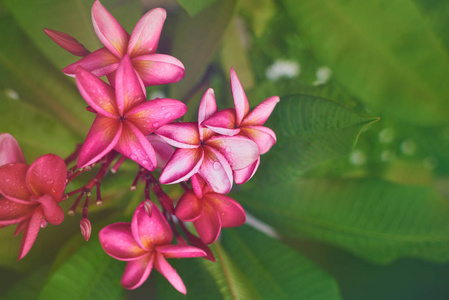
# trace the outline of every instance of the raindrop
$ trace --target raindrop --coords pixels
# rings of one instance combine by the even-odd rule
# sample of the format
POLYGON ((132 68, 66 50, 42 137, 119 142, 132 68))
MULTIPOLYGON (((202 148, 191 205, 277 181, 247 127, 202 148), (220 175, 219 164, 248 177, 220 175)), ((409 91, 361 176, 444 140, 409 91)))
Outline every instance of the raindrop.
POLYGON ((401 145, 400 148, 403 154, 410 156, 414 155, 416 153, 417 147, 416 143, 412 140, 408 139, 409 140, 405 140, 401 145))
POLYGON ((158 127, 159 125, 159 123, 157 122, 155 122, 151 125, 154 127, 158 127))
POLYGON ((5 88, 5 92, 4 90, 6 96, 10 98, 15 100, 19 100, 20 97, 19 96, 18 92, 12 89, 7 88, 6 90, 5 88))
POLYGON ((132 154, 131 157, 132 160, 136 160, 137 158, 138 157, 134 154, 132 154))
POLYGON ((167 113, 165 116, 165 118, 169 118, 171 115, 171 113, 167 113))
POLYGON ((220 170, 221 166, 222 165, 218 162, 214 162, 213 165, 213 169, 216 170, 220 170))
POLYGON ((366 163, 366 154, 363 152, 359 150, 354 150, 356 151, 353 151, 350 157, 350 161, 353 165, 357 165, 358 166, 362 165, 366 163))
POLYGON ((226 152, 230 152, 231 150, 231 148, 230 147, 226 147, 225 150, 226 152))
POLYGON ((147 165, 148 163, 148 161, 147 160, 143 160, 142 163, 142 164, 147 165))

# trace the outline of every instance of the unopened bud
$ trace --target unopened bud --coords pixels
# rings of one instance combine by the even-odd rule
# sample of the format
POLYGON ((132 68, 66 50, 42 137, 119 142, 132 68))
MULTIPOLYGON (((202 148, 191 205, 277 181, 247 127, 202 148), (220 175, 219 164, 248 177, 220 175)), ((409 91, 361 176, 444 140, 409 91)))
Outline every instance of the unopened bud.
POLYGON ((82 218, 80 222, 80 226, 81 232, 85 240, 88 241, 90 237, 91 233, 91 225, 90 221, 86 218, 82 218))
POLYGON ((144 208, 147 214, 151 217, 152 213, 152 204, 151 200, 147 199, 144 202, 144 208))

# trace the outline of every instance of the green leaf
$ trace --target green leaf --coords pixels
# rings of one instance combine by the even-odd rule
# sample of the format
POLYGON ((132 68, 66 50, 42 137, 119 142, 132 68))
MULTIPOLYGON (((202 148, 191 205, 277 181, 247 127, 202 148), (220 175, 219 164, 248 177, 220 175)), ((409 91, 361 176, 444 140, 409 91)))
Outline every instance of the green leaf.
POLYGON ((40 290, 44 284, 49 272, 49 267, 45 266, 37 270, 29 274, 28 274, 13 285, 0 296, 0 300, 32 299, 36 299, 39 295, 40 290))
POLYGON ((170 86, 171 97, 182 100, 190 98, 195 91, 195 87, 202 79, 210 62, 215 56, 227 26, 233 16, 236 4, 236 0, 220 0, 215 3, 194 17, 190 17, 186 14, 181 13, 177 25, 172 48, 172 55, 182 61, 185 67, 186 72, 183 80, 170 86))
POLYGON ((51 299, 91 299, 102 300, 123 299, 123 289, 120 284, 120 280, 125 264, 110 257, 104 252, 99 243, 98 239, 91 240, 87 244, 74 254, 56 271, 50 276, 38 299, 46 300, 51 299))
POLYGON ((235 262, 254 284, 260 294, 263 295, 263 299, 293 299, 297 300, 340 299, 337 283, 328 275, 321 270, 313 263, 303 255, 284 245, 278 241, 263 234, 247 226, 243 226, 235 229, 227 229, 223 231, 222 242, 223 246, 235 262))
POLYGON ((277 142, 269 152, 261 158, 260 168, 255 178, 259 181, 275 182, 294 179, 305 171, 325 161, 349 154, 352 150, 362 130, 377 119, 373 118, 366 118, 353 113, 335 102, 321 98, 303 95, 297 95, 283 98, 275 108, 266 125, 275 131, 277 138, 277 142))
POLYGON ((36 108, 50 115, 80 137, 84 137, 92 121, 92 116, 85 111, 86 104, 75 87, 64 74, 55 70, 17 26, 9 15, 1 15, 0 20, 0 32, 2 32, 2 42, 0 45, 0 90, 9 91, 14 97, 31 104, 36 108))
POLYGON ((190 16, 194 16, 202 11, 208 7, 212 4, 218 0, 177 0, 180 5, 188 12, 190 16))
POLYGON ((428 23, 425 17, 412 0, 390 1, 386 0, 364 1, 345 1, 341 0, 325 1, 305 0, 307 1, 283 0, 285 8, 298 28, 305 36, 318 59, 332 69, 333 75, 341 84, 362 101, 372 107, 374 113, 383 115, 418 124, 434 125, 448 122, 449 108, 445 100, 449 92, 449 56, 442 39, 428 23))
MULTIPOLYGON (((54 29, 68 34, 74 37, 91 51, 93 51, 103 47, 95 33, 91 19, 91 8, 94 1, 90 0, 66 1, 53 0, 39 1, 17 0, 6 0, 5 3, 22 29, 33 42, 43 53, 58 69, 62 69, 69 64, 73 63, 79 59, 58 46, 43 32, 44 28, 54 29)), ((137 0, 120 1, 116 0, 102 0, 101 2, 114 16, 129 33, 142 15, 141 2, 137 0)))
POLYGON ((186 287, 187 291, 186 295, 179 293, 168 281, 168 280, 157 272, 153 270, 156 274, 149 275, 157 277, 157 299, 164 300, 200 300, 221 299, 221 295, 216 284, 216 283, 204 266, 202 257, 197 259, 189 259, 169 260, 169 262, 176 270, 181 277, 186 287))
POLYGON ((0 107, 0 127, 3 132, 7 132, 11 134, 17 139, 26 159, 30 163, 39 156, 48 153, 53 153, 62 156, 68 155, 74 150, 75 144, 79 141, 76 136, 66 128, 60 126, 59 122, 52 118, 46 114, 39 111, 28 104, 20 100, 15 100, 7 97, 3 94, 0 94, 0 101, 2 104, 0 107))
POLYGON ((203 261, 206 268, 214 279, 222 295, 225 300, 229 299, 238 300, 249 299, 253 300, 257 299, 261 299, 261 297, 247 277, 243 273, 242 271, 228 255, 218 242, 215 242, 211 247, 217 260, 215 263, 205 260, 203 261))
POLYGON ((427 187, 397 184, 375 179, 304 179, 296 182, 279 184, 275 186, 262 186, 234 195, 246 209, 260 219, 275 227, 283 235, 296 238, 304 235, 311 238, 340 246, 364 258, 381 263, 388 263, 400 257, 413 257, 437 261, 449 261, 449 204, 437 192, 427 187))

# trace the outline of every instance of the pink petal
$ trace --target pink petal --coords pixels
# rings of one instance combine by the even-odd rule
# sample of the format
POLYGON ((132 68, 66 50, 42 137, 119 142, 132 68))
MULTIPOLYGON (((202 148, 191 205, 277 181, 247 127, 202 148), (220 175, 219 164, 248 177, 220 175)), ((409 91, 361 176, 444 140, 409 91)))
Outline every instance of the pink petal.
POLYGON ((219 235, 222 227, 220 219, 218 213, 213 206, 206 201, 204 201, 204 207, 202 215, 197 219, 193 223, 202 241, 207 244, 211 244, 215 242, 219 235))
POLYGON ((19 251, 18 260, 22 259, 29 251, 33 245, 36 239, 42 223, 43 219, 43 211, 41 207, 38 207, 31 216, 31 218, 27 222, 25 226, 20 247, 19 251))
POLYGON ((156 245, 168 244, 172 242, 173 234, 169 224, 156 205, 152 204, 151 218, 145 209, 143 201, 136 209, 133 216, 131 224, 131 230, 135 240, 143 249, 151 250, 156 245))
POLYGON ((79 67, 76 72, 76 82, 81 95, 90 106, 93 109, 102 116, 112 118, 117 118, 118 114, 115 99, 114 89, 103 81, 91 73, 87 71, 81 67, 79 67))
POLYGON ((112 257, 119 260, 126 261, 135 260, 144 256, 149 252, 147 250, 140 247, 134 238, 131 231, 131 224, 122 222, 123 223, 115 223, 107 226, 100 230, 99 235, 100 243, 105 252, 112 257))
POLYGON ((121 57, 125 54, 129 39, 129 35, 118 22, 104 7, 100 2, 101 1, 96 0, 92 7, 92 20, 95 31, 98 37, 103 44, 110 51, 117 57, 121 57))
POLYGON ((4 226, 19 223, 31 217, 31 214, 38 205, 28 202, 30 204, 25 204, 19 203, 0 197, 0 226, 4 226))
POLYGON ((216 260, 212 251, 211 250, 201 239, 194 235, 188 233, 187 236, 188 240, 191 245, 201 249, 206 252, 206 256, 203 257, 213 262, 217 261, 216 260))
POLYGON ((233 173, 235 183, 240 185, 246 182, 252 178, 256 171, 260 163, 260 156, 255 162, 246 168, 245 168, 238 170, 234 170, 233 173))
POLYGON ((45 220, 49 223, 53 225, 57 225, 61 224, 64 219, 64 212, 63 210, 54 199, 50 195, 46 194, 38 199, 36 202, 40 203, 40 207, 42 208, 45 220))
POLYGON ((193 122, 179 122, 181 123, 168 124, 158 129, 155 133, 159 136, 165 141, 171 145, 180 148, 198 148, 200 143, 197 123, 193 122))
POLYGON ((202 250, 196 247, 191 246, 187 245, 161 245, 163 246, 158 246, 154 249, 158 252, 163 254, 165 258, 186 258, 201 257, 206 255, 205 251, 202 250))
POLYGON ((209 193, 204 196, 210 204, 214 207, 218 214, 220 218, 222 227, 233 227, 240 226, 244 224, 246 220, 246 215, 244 210, 240 204, 233 199, 225 195, 218 194, 214 193, 209 193))
POLYGON ((239 136, 234 136, 230 137, 226 136, 217 136, 209 139, 206 144, 220 151, 220 152, 226 159, 233 170, 236 170, 245 168, 252 164, 259 156, 259 150, 257 144, 251 140, 245 137, 239 136))
POLYGON ((217 150, 208 146, 204 146, 204 160, 198 172, 202 177, 210 186, 215 192, 225 194, 229 192, 232 187, 232 180, 233 180, 231 168, 225 157, 217 150))
POLYGON ((29 199, 31 195, 27 188, 26 183, 26 174, 29 167, 28 165, 20 163, 16 163, 14 164, 10 164, 0 167, 0 193, 5 197, 13 201, 24 204, 28 204, 29 199))
POLYGON ((233 136, 239 133, 240 129, 235 127, 235 109, 225 109, 214 114, 201 124, 217 133, 228 136, 233 136))
POLYGON ((161 8, 156 8, 149 11, 143 15, 136 25, 131 35, 129 42, 127 51, 133 57, 145 54, 155 53, 163 25, 166 18, 166 11, 161 8))
POLYGON ((152 135, 148 135, 147 138, 150 142, 154 148, 157 159, 157 166, 155 166, 159 169, 163 169, 173 154, 175 150, 175 149, 158 136, 153 134, 152 135))
POLYGON ((7 133, 2 133, 0 136, 0 167, 6 164, 15 163, 25 163, 25 160, 23 154, 17 141, 11 134, 7 133))
POLYGON ((210 88, 204 93, 204 94, 201 101, 198 112, 198 124, 200 124, 211 116, 217 111, 217 107, 215 99, 214 90, 210 88))
POLYGON ((176 149, 173 155, 162 172, 159 178, 160 183, 165 184, 172 184, 188 180, 193 174, 197 173, 201 166, 203 161, 203 150, 200 148, 196 149, 176 149))
POLYGON ((244 117, 248 114, 249 110, 249 104, 246 95, 240 82, 233 68, 231 68, 230 79, 231 77, 231 88, 233 96, 236 112, 236 125, 240 125, 244 117))
POLYGON ((82 168, 96 162, 115 147, 122 133, 122 123, 117 119, 107 118, 100 115, 97 115, 80 151, 77 167, 82 168))
POLYGON ((78 67, 81 67, 90 72, 96 76, 101 77, 114 72, 117 68, 120 60, 115 56, 107 49, 103 47, 89 54, 83 58, 72 64, 66 67, 62 70, 66 75, 74 77, 78 67))
POLYGON ((261 103, 256 107, 247 115, 246 116, 241 123, 242 127, 244 124, 245 126, 250 125, 263 125, 268 118, 271 114, 273 110, 276 105, 280 100, 278 96, 273 96, 269 98, 268 98, 261 103))
POLYGON ((84 57, 90 53, 85 47, 74 38, 71 36, 62 32, 50 29, 43 29, 46 34, 58 45, 70 53, 76 56, 84 57))
POLYGON ((162 126, 173 121, 178 118, 182 117, 187 112, 187 106, 178 100, 172 99, 165 98, 161 99, 157 99, 144 102, 135 107, 126 113, 126 118, 136 126, 146 135, 147 135, 158 129, 162 126))
POLYGON ((26 227, 28 223, 28 219, 31 217, 31 213, 27 218, 27 219, 18 223, 16 229, 14 233, 14 236, 18 236, 26 227))
POLYGON ((156 252, 155 268, 172 284, 175 289, 184 294, 186 294, 186 290, 185 286, 182 281, 182 280, 178 274, 165 259, 163 254, 158 252, 156 252))
POLYGON ((206 119, 215 113, 217 109, 214 92, 213 89, 209 88, 204 94, 200 103, 199 109, 198 112, 198 127, 200 139, 203 140, 207 139, 205 130, 206 131, 207 131, 201 123, 206 119))
POLYGON ((192 187, 197 198, 199 198, 199 199, 203 197, 203 189, 207 184, 201 176, 197 174, 195 174, 191 177, 191 181, 192 187))
POLYGON ((270 128, 262 126, 246 126, 241 128, 242 132, 243 132, 251 138, 258 146, 260 153, 260 155, 264 154, 270 150, 272 146, 276 143, 276 136, 274 132, 270 128))
POLYGON ((67 168, 64 161, 59 156, 52 154, 48 154, 40 157, 32 163, 27 172, 26 179, 27 188, 36 195, 50 195, 55 202, 55 203, 59 202, 65 189, 66 184, 67 168))
POLYGON ((142 132, 135 126, 131 122, 125 121, 123 124, 123 129, 119 140, 114 149, 119 152, 123 155, 131 159, 136 162, 143 167, 152 172, 156 168, 157 160, 156 155, 153 148, 151 144, 142 132))
POLYGON ((144 256, 136 260, 130 261, 127 264, 123 275, 121 281, 122 286, 127 289, 134 289, 142 285, 146 281, 150 274, 152 270, 155 258, 155 254, 151 253, 144 256))
POLYGON ((175 209, 175 214, 179 219, 183 221, 190 222, 198 218, 201 214, 203 210, 203 201, 197 198, 193 190, 188 190, 182 195, 175 209))
POLYGON ((177 59, 175 57, 163 54, 146 54, 148 55, 143 55, 132 58, 132 62, 134 67, 142 79, 145 86, 150 86, 166 84, 177 82, 183 78, 185 73, 185 69, 183 64, 177 59))
POLYGON ((119 115, 122 116, 130 109, 138 105, 146 100, 146 94, 144 86, 131 63, 128 53, 121 61, 117 69, 115 80, 115 98, 117 103, 118 111, 119 115))

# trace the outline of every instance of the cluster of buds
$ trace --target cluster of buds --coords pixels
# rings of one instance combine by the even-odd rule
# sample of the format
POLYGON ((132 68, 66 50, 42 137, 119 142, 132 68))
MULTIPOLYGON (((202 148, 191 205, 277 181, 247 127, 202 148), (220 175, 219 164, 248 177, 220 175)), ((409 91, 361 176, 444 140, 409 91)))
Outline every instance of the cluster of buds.
POLYGON ((130 36, 112 15, 96 0, 92 8, 93 27, 104 47, 91 52, 70 35, 45 28, 46 34, 60 46, 81 59, 63 69, 64 74, 75 77, 80 94, 88 104, 87 110, 95 114, 95 119, 84 142, 65 161, 54 154, 43 155, 30 165, 25 164, 23 155, 15 139, 7 133, 0 136, 0 227, 17 224, 16 234, 23 232, 22 244, 19 251, 19 259, 23 258, 31 248, 41 227, 49 223, 57 225, 63 221, 64 214, 58 203, 77 195, 68 213, 73 216, 80 201, 85 198, 80 225, 82 233, 87 242, 91 233, 91 224, 88 218, 88 208, 92 189, 96 189, 96 205, 102 205, 101 181, 110 169, 114 174, 126 158, 138 163, 138 172, 131 187, 134 191, 139 182, 145 182, 144 198, 133 214, 131 223, 117 223, 106 226, 99 232, 100 242, 107 255, 128 262, 121 282, 125 288, 133 289, 141 285, 149 276, 153 266, 181 293, 186 293, 186 288, 176 271, 171 267, 165 258, 202 257, 214 261, 214 256, 208 246, 217 240, 222 227, 241 226, 247 218, 241 205, 227 195, 234 184, 244 184, 255 174, 260 162, 260 155, 266 153, 276 142, 275 132, 263 125, 280 99, 276 96, 268 98, 251 111, 243 88, 234 70, 231 70, 231 87, 235 107, 218 111, 213 90, 208 88, 201 101, 198 113, 198 122, 177 122, 187 111, 186 105, 180 101, 168 98, 147 100, 145 86, 178 82, 184 75, 184 65, 172 56, 155 53, 166 14, 160 7, 149 11, 139 20, 130 36), (99 164, 97 174, 82 187, 64 194, 67 183, 99 164), (181 184, 184 194, 175 202, 162 189, 161 184, 181 184), (150 199, 151 190, 157 199, 159 206, 150 199), (192 222, 197 234, 193 233, 186 222, 192 222), (109 84, 102 80, 101 76, 106 76, 109 84), (76 165, 71 168, 66 167, 75 161, 76 165), (178 244, 172 244, 174 236, 178 244))

